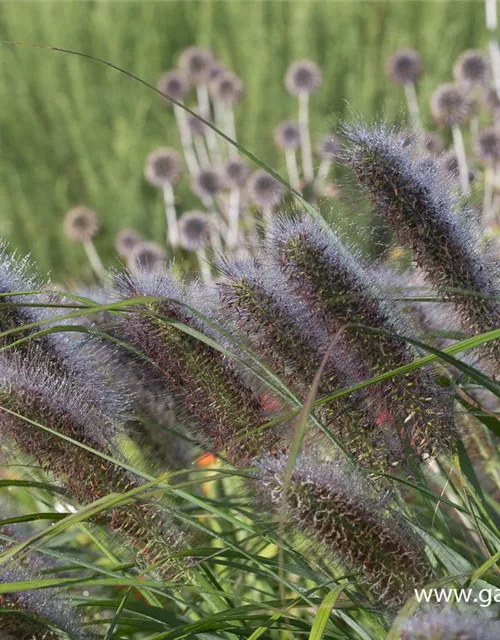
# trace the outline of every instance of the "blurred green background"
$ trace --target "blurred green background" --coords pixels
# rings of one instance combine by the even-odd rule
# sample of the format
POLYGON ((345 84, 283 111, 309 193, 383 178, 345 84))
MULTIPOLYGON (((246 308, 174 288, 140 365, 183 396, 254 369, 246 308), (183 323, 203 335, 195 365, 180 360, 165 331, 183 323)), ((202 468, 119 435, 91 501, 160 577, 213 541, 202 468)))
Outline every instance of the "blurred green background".
MULTIPOLYGON (((275 168, 284 169, 272 140, 272 129, 279 120, 295 115, 296 102, 283 88, 283 75, 290 61, 304 56, 315 60, 324 72, 324 85, 313 98, 312 130, 314 138, 327 131, 330 123, 354 110, 369 118, 382 115, 389 121, 404 112, 402 91, 387 81, 382 70, 387 56, 400 46, 414 46, 422 52, 427 71, 419 86, 424 121, 428 119, 427 98, 437 83, 448 80, 454 60, 464 48, 486 46, 488 38, 484 23, 483 1, 287 1, 113 1, 49 1, 0 2, 0 26, 2 39, 46 44, 90 53, 118 64, 155 84, 160 73, 175 66, 180 50, 192 44, 207 45, 245 80, 246 97, 236 111, 240 141, 275 168)), ((87 60, 36 48, 5 45, 0 49, 0 235, 23 252, 30 252, 43 269, 51 269, 56 279, 68 273, 81 278, 89 276, 83 250, 64 239, 61 221, 67 209, 81 203, 95 208, 102 216, 104 226, 97 240, 98 250, 111 260, 113 235, 124 226, 135 226, 149 239, 164 239, 164 217, 160 195, 143 180, 144 156, 157 146, 179 144, 172 113, 153 92, 124 76, 87 60)), ((187 189, 180 192, 180 210, 194 204, 187 189)))

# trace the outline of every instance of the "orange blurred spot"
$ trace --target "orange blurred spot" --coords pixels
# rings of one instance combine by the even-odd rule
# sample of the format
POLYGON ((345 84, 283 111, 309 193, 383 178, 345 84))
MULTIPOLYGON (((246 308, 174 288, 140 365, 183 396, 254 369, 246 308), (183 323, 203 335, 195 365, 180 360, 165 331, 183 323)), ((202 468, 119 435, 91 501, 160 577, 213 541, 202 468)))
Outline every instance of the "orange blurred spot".
POLYGON ((216 459, 215 455, 209 452, 208 452, 199 457, 196 461, 196 466, 201 467, 208 467, 214 465, 216 461, 216 459))
POLYGON ((267 412, 272 412, 280 409, 280 403, 279 399, 267 392, 263 392, 260 397, 260 403, 263 410, 267 412))

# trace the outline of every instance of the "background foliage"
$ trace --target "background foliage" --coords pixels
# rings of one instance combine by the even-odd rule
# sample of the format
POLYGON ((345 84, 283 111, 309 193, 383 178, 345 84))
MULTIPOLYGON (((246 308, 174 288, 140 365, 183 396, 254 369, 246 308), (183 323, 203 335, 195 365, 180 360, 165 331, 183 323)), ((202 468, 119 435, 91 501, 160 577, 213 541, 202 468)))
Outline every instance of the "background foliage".
MULTIPOLYGON (((386 56, 400 46, 413 46, 421 51, 428 68, 419 86, 424 120, 428 120, 427 97, 438 83, 449 79, 453 62, 462 49, 487 46, 483 3, 474 1, 328 2, 303 1, 285 2, 199 2, 187 0, 174 2, 48 1, 0 2, 0 28, 2 39, 41 43, 83 51, 113 61, 154 84, 160 73, 173 67, 182 48, 196 43, 210 46, 221 59, 245 80, 246 96, 236 113, 242 143, 277 169, 283 169, 270 132, 278 121, 295 114, 296 103, 283 87, 283 75, 290 61, 305 56, 317 61, 324 73, 323 87, 313 98, 312 134, 326 133, 330 124, 353 109, 368 117, 383 113, 388 121, 402 113, 403 94, 386 80, 382 70, 386 56)), ((0 58, 0 234, 22 252, 30 251, 42 269, 51 269, 56 278, 65 273, 88 276, 82 253, 63 236, 61 220, 68 207, 83 203, 96 209, 102 215, 104 227, 96 243, 104 256, 112 254, 112 237, 124 225, 134 225, 148 238, 163 238, 164 213, 157 191, 144 182, 142 173, 145 155, 158 145, 179 145, 171 111, 163 106, 152 92, 111 70, 82 59, 33 48, 2 46, 0 58)), ((196 205, 186 187, 181 207, 196 205)))

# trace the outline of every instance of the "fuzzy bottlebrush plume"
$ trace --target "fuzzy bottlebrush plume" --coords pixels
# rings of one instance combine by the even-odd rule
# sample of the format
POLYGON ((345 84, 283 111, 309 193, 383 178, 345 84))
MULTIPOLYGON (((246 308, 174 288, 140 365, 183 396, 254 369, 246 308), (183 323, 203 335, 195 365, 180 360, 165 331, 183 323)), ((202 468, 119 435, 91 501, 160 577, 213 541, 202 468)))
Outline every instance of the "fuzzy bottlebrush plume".
MULTIPOLYGON (((413 361, 417 355, 404 341, 396 339, 393 334, 407 334, 407 328, 397 324, 391 313, 389 306, 373 283, 373 275, 364 272, 350 250, 337 239, 331 238, 320 228, 309 222, 298 222, 282 218, 275 225, 268 251, 270 259, 279 266, 293 292, 308 305, 311 318, 318 317, 324 322, 331 337, 340 332, 339 339, 347 351, 352 351, 363 365, 359 370, 360 379, 384 373, 413 361), (364 327, 382 331, 378 334, 369 333, 364 327)), ((419 370, 379 383, 373 392, 382 403, 381 412, 389 411, 389 421, 396 428, 404 443, 409 443, 423 458, 433 454, 436 449, 446 448, 456 439, 450 399, 437 387, 429 373, 419 370)))
MULTIPOLYGON (((267 264, 223 262, 219 265, 224 278, 218 286, 220 293, 220 306, 237 327, 249 340, 252 349, 302 400, 306 397, 329 346, 328 333, 319 319, 311 323, 309 309, 287 289, 285 279, 276 268, 267 264)), ((318 409, 315 413, 332 432, 350 454, 362 464, 385 471, 404 466, 404 453, 396 433, 381 420, 372 415, 367 396, 361 392, 340 399, 318 409)), ((351 385, 355 380, 356 363, 337 344, 330 355, 318 389, 318 396, 324 396, 351 385)))
MULTIPOLYGON (((266 414, 257 395, 248 386, 242 376, 228 358, 212 347, 168 322, 172 320, 209 335, 220 342, 222 338, 185 307, 182 302, 193 306, 193 302, 186 291, 175 284, 170 273, 156 273, 137 276, 125 273, 117 277, 119 291, 122 297, 156 296, 163 298, 159 302, 149 303, 126 315, 122 323, 123 330, 128 341, 142 351, 152 362, 195 426, 197 439, 207 442, 214 452, 226 451, 229 461, 237 466, 244 465, 257 456, 274 449, 283 437, 282 429, 258 430, 266 421, 266 414)), ((194 306, 199 309, 200 296, 191 290, 191 296, 195 297, 194 306)))
MULTIPOLYGON (((120 467, 54 435, 27 421, 39 424, 109 456, 116 454, 113 444, 122 427, 121 412, 112 410, 110 401, 107 411, 95 403, 95 394, 88 391, 78 378, 52 371, 45 363, 44 353, 37 349, 28 354, 6 353, 0 355, 0 429, 1 440, 12 440, 23 453, 36 461, 42 469, 52 474, 68 492, 70 498, 82 506, 114 492, 122 493, 140 486, 135 478, 120 467)), ((102 516, 112 530, 131 537, 138 564, 162 561, 164 570, 168 571, 166 559, 175 547, 177 533, 160 506, 143 496, 134 503, 115 508, 102 516)), ((109 395, 115 392, 109 387, 109 395)))
MULTIPOLYGON (((55 589, 44 589, 0 594, 0 639, 6 640, 90 640, 94 638, 81 630, 81 617, 78 611, 71 603, 59 596, 55 589)), ((0 566, 0 584, 7 585, 11 583, 36 580, 43 577, 37 573, 36 564, 30 556, 29 571, 25 566, 12 568, 0 566)), ((0 553, 5 551, 5 546, 0 542, 0 553)))
MULTIPOLYGON (((348 144, 345 156, 347 163, 353 168, 358 181, 364 189, 378 212, 388 223, 394 231, 398 240, 403 246, 411 248, 415 262, 426 273, 428 281, 434 285, 442 295, 453 303, 460 316, 463 328, 469 335, 497 329, 500 322, 500 305, 490 297, 500 295, 494 283, 497 274, 481 251, 477 239, 466 218, 472 216, 468 208, 461 217, 456 213, 448 182, 436 175, 430 180, 428 172, 422 172, 412 159, 411 151, 402 148, 402 136, 384 126, 370 126, 358 123, 344 129, 348 144)), ((493 341, 483 348, 496 372, 500 371, 500 345, 493 341)))
POLYGON ((418 613, 407 620, 401 631, 401 640, 497 640, 500 636, 500 620, 477 616, 477 610, 469 614, 456 612, 450 609, 442 611, 434 611, 430 610, 423 613, 418 613))
POLYGON ((414 589, 433 581, 433 571, 426 557, 423 544, 400 514, 392 510, 386 498, 381 498, 368 481, 353 470, 339 463, 319 462, 303 457, 297 458, 288 487, 284 487, 287 457, 269 458, 259 462, 255 482, 257 490, 263 498, 275 508, 283 508, 288 521, 320 546, 324 556, 325 551, 331 554, 334 559, 359 575, 360 580, 367 582, 376 600, 390 608, 398 607, 414 594, 414 589))

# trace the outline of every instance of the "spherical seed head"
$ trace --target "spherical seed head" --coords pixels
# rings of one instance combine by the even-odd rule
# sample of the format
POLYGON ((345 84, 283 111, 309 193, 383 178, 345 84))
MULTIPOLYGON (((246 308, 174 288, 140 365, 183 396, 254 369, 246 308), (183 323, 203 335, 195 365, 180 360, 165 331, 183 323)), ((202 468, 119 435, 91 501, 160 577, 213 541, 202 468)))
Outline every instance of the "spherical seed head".
POLYGON ((423 67, 421 57, 418 51, 412 48, 405 48, 395 52, 395 53, 387 59, 386 72, 390 80, 396 84, 400 85, 411 84, 415 83, 421 76, 423 72, 423 67))
POLYGON ((500 158, 500 132, 494 127, 490 127, 480 131, 474 142, 474 145, 476 154, 480 160, 486 163, 497 162, 500 158))
POLYGON ((486 103, 489 109, 494 112, 498 111, 500 108, 500 98, 495 88, 489 88, 486 94, 486 103))
POLYGON ((196 250, 206 246, 209 242, 210 238, 210 220, 208 216, 201 211, 196 210, 183 213, 179 220, 179 230, 182 247, 188 250, 196 250))
POLYGON ((165 252, 163 248, 155 242, 147 241, 141 241, 131 251, 127 258, 127 265, 133 272, 148 272, 160 270, 164 267, 165 259, 165 252))
POLYGON ((250 174, 250 169, 247 163, 240 159, 232 159, 224 166, 224 178, 229 187, 243 187, 246 183, 250 174))
POLYGON ((178 152, 173 149, 164 147, 166 148, 160 148, 150 153, 147 157, 144 172, 146 180, 153 186, 160 187, 177 183, 181 175, 182 169, 182 162, 181 157, 178 152))
POLYGON ((283 186, 273 177, 264 170, 258 170, 251 175, 248 184, 248 189, 249 195, 252 200, 258 207, 269 208, 275 207, 280 203, 284 196, 285 191, 283 186))
POLYGON ((277 146, 284 149, 296 149, 300 147, 301 142, 299 125, 296 122, 288 120, 289 121, 284 121, 277 126, 274 132, 274 140, 277 146))
POLYGON ((187 118, 186 119, 188 127, 192 137, 200 137, 204 136, 207 130, 206 125, 201 122, 198 118, 191 114, 187 114, 187 118))
POLYGON ((230 71, 227 70, 220 73, 212 82, 212 94, 214 98, 218 99, 221 103, 232 106, 236 105, 240 101, 243 96, 244 90, 242 81, 237 75, 230 71))
MULTIPOLYGON (((190 83, 189 78, 185 71, 176 69, 161 75, 157 83, 157 89, 168 96, 180 102, 184 100, 188 94, 191 86, 190 83)), ((171 103, 165 99, 166 103, 171 103)))
POLYGON ((208 78, 209 69, 213 65, 215 58, 213 53, 209 49, 202 47, 194 46, 186 49, 182 52, 179 58, 179 65, 187 74, 192 83, 196 85, 205 83, 208 78))
POLYGON ((123 229, 116 235, 114 244, 116 252, 121 258, 128 258, 131 252, 134 248, 142 239, 141 235, 134 229, 128 228, 123 229))
POLYGON ((438 155, 444 151, 445 147, 445 143, 443 139, 439 134, 435 133, 426 133, 424 136, 424 145, 427 151, 432 154, 438 155))
POLYGON ((432 95, 430 101, 431 114, 435 121, 441 125, 452 126, 461 124, 468 120, 472 112, 473 103, 462 86, 452 83, 445 83, 437 88, 432 95))
POLYGON ((193 181, 193 191, 201 198, 211 198, 215 196, 223 189, 224 185, 221 174, 217 170, 211 169, 202 169, 193 181))
POLYGON ((453 68, 453 75, 456 81, 464 84, 470 87, 475 86, 488 86, 490 78, 490 65, 488 57, 481 51, 469 49, 463 52, 457 59, 453 68))
POLYGON ((74 242, 88 242, 96 235, 99 229, 99 219, 98 215, 94 210, 84 206, 79 206, 69 210, 65 216, 64 225, 64 230, 67 236, 74 242))
POLYGON ((338 157, 341 149, 341 144, 338 137, 333 133, 329 133, 324 136, 318 141, 316 149, 317 153, 321 159, 329 160, 332 161, 338 157))
POLYGON ((314 93, 322 84, 322 74, 318 66, 315 62, 308 60, 300 60, 291 64, 288 69, 285 76, 285 86, 289 93, 296 95, 303 93, 310 94, 314 93))

